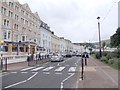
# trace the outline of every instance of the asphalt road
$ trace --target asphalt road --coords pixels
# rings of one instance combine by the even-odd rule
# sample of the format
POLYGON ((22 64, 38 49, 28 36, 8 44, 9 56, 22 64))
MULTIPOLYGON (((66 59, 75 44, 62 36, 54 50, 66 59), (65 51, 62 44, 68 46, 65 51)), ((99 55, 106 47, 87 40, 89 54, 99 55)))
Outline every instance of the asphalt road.
POLYGON ((77 80, 79 80, 80 76, 80 66, 81 62, 80 64, 81 58, 79 57, 74 57, 70 58, 64 58, 66 59, 62 62, 49 62, 35 66, 27 68, 24 68, 20 70, 8 72, 8 73, 3 74, 2 79, 2 87, 3 89, 8 88, 61 88, 61 89, 62 90, 62 88, 73 88, 77 88, 77 80))

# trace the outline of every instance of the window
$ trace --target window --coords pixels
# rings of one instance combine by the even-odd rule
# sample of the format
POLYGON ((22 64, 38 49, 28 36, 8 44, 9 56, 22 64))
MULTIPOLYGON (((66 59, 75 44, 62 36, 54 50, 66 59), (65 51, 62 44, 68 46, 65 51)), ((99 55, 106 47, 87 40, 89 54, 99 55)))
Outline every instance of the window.
POLYGON ((19 11, 19 7, 17 6, 15 6, 15 10, 18 11, 19 11))
POLYGON ((19 21, 17 20, 19 19, 18 15, 15 14, 15 20, 19 21))
POLYGON ((21 12, 24 16, 24 11, 22 10, 21 11, 21 12))
POLYGON ((7 26, 9 26, 9 21, 7 19, 7 26))
POLYGON ((6 26, 6 19, 4 19, 4 24, 2 25, 6 26))
POLYGON ((20 47, 20 52, 24 52, 24 47, 20 47))
POLYGON ((6 13, 6 8, 2 7, 1 8, 1 13, 5 15, 6 13))
POLYGON ((28 17, 28 13, 26 13, 27 18, 28 17))
POLYGON ((9 6, 12 7, 13 7, 13 3, 11 2, 9 2, 9 6))
POLYGON ((28 21, 26 20, 25 19, 25 24, 28 25, 28 21))
POLYGON ((9 25, 9 20, 4 19, 3 24, 3 25, 8 27, 9 25))
POLYGON ((18 30, 19 26, 16 24, 14 24, 14 29, 18 30))
POLYGON ((4 39, 7 39, 7 34, 8 33, 4 32, 4 39))
POLYGON ((22 41, 25 41, 25 36, 22 36, 22 41))
POLYGON ((10 39, 10 34, 11 34, 9 30, 8 35, 8 39, 10 39))
POLYGON ((24 23, 24 19, 22 18, 21 17, 21 22, 24 23))
POLYGON ((8 15, 9 17, 13 17, 13 12, 9 11, 8 15))

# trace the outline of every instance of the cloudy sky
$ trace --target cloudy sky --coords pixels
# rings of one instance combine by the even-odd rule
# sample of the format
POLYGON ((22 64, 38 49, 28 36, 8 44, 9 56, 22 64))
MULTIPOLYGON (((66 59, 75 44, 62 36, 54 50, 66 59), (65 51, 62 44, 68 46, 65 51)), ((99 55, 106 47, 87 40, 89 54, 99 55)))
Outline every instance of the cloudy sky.
POLYGON ((93 42, 98 41, 98 30, 97 21, 98 23, 97 17, 99 16, 102 18, 100 19, 101 25, 101 36, 102 40, 111 38, 109 37, 114 34, 118 26, 118 1, 120 0, 20 0, 18 1, 22 4, 24 3, 28 3, 29 6, 33 12, 38 12, 41 19, 49 25, 52 31, 54 31, 56 35, 60 37, 62 36, 72 41, 73 42, 83 42, 85 41, 90 42, 88 41, 93 42))

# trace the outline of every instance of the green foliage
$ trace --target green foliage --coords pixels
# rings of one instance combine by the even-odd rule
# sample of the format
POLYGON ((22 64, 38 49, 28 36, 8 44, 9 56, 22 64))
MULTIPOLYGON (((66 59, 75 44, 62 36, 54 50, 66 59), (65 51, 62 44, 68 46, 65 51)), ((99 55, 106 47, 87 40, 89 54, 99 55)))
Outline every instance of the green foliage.
POLYGON ((109 59, 108 64, 110 65, 114 63, 115 59, 109 59))
POLYGON ((105 58, 107 57, 102 57, 101 60, 103 62, 108 63, 109 59, 105 58))
POLYGON ((111 46, 116 47, 120 45, 120 27, 119 27, 114 35, 110 37, 112 38, 110 38, 111 40, 111 46))
POLYGON ((104 41, 102 44, 103 52, 106 44, 104 41))
POLYGON ((103 53, 102 51, 102 56, 108 56, 106 55, 110 52, 107 51, 104 51, 103 53))

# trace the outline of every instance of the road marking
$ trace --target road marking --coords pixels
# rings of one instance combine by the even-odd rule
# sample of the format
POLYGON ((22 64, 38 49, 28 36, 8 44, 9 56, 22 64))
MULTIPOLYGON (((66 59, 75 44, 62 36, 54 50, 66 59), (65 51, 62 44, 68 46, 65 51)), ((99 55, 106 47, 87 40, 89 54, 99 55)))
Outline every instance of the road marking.
POLYGON ((5 89, 8 88, 21 84, 26 82, 26 80, 19 82, 8 86, 6 87, 5 88, 5 89))
POLYGON ((35 71, 45 68, 43 67, 39 67, 37 68, 36 68, 30 71, 35 71))
POLYGON ((42 70, 43 71, 48 71, 54 68, 55 67, 48 67, 42 70))
POLYGON ((26 80, 29 81, 30 80, 38 74, 38 72, 37 72, 29 78, 26 80))
POLYGON ((13 84, 6 87, 5 88, 5 89, 8 88, 21 84, 26 82, 30 80, 38 74, 38 72, 36 72, 36 73, 26 80, 13 84))
POLYGON ((63 70, 64 69, 66 68, 64 67, 60 67, 58 68, 54 71, 58 72, 63 70))
POLYGON ((59 63, 56 65, 59 66, 61 64, 59 63))
POLYGON ((31 69, 35 68, 34 67, 30 67, 28 68, 23 69, 20 71, 25 71, 31 69))
POLYGON ((20 72, 24 74, 29 73, 27 72, 20 72))
POLYGON ((16 74, 18 72, 11 72, 12 74, 16 74))
POLYGON ((76 67, 70 67, 68 71, 69 72, 75 72, 76 71, 76 67))
POLYGON ((66 65, 64 66, 68 66, 70 65, 66 65))
POLYGON ((33 72, 31 73, 35 73, 37 72, 33 72))
POLYGON ((77 63, 75 63, 76 68, 77 67, 77 63))
POLYGON ((74 73, 72 74, 65 79, 61 82, 61 87, 60 85, 61 90, 64 88, 64 85, 63 85, 65 81, 66 81, 74 75, 74 73))
POLYGON ((54 73, 57 74, 61 75, 63 73, 54 73))
POLYGON ((51 74, 48 72, 43 72, 43 74, 51 74))

